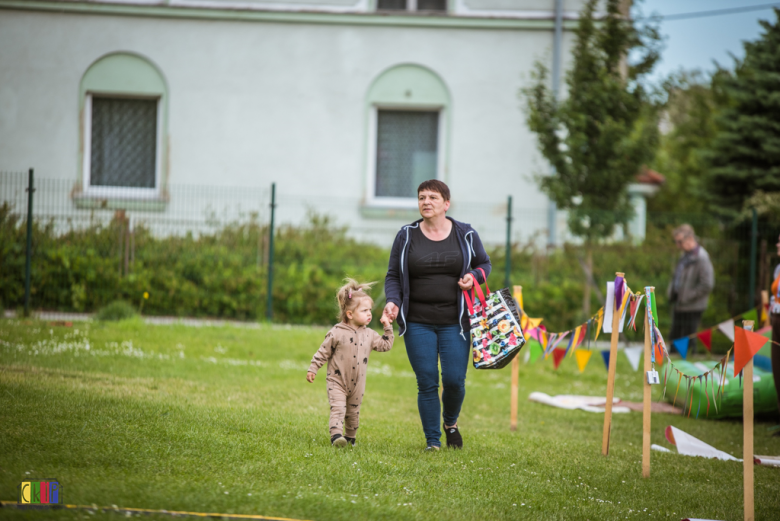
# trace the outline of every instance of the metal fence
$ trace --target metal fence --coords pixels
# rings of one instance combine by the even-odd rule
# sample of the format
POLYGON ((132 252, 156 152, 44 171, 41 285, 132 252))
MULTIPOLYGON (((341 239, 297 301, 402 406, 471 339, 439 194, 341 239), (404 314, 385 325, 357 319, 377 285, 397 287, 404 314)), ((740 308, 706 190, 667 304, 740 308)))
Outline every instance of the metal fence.
MULTIPOLYGON (((28 234, 29 173, 0 173, 0 231, 4 245, 0 253, 0 303, 4 308, 92 312, 114 299, 127 299, 146 313, 159 315, 202 316, 253 319, 267 317, 296 322, 323 322, 331 315, 333 285, 349 274, 376 281, 384 278, 389 247, 401 225, 417 218, 416 209, 379 211, 365 206, 360 198, 313 196, 292 180, 281 178, 272 197, 271 188, 170 185, 154 199, 114 197, 108 200, 83 193, 79 183, 60 179, 36 179, 28 234), (153 302, 141 302, 141 294, 152 292, 153 302), (29 268, 25 279, 26 257, 29 250, 29 268)), ((669 235, 672 228, 684 222, 692 223, 714 262, 719 279, 714 296, 717 317, 746 310, 768 284, 775 259, 774 243, 778 231, 757 221, 725 224, 712 216, 650 213, 646 216, 648 239, 644 245, 622 240, 620 233, 596 260, 591 280, 596 298, 602 284, 629 263, 636 273, 633 279, 666 287, 678 255, 669 235)), ((548 291, 538 299, 571 299, 571 288, 587 287, 583 248, 566 232, 566 213, 558 212, 559 249, 547 249, 547 208, 520 207, 503 193, 492 200, 484 203, 464 203, 454 200, 449 213, 457 219, 471 223, 486 243, 493 259, 493 279, 534 288, 546 285, 570 289, 562 294, 548 291)), ((556 307, 547 302, 536 304, 554 316, 556 307)))

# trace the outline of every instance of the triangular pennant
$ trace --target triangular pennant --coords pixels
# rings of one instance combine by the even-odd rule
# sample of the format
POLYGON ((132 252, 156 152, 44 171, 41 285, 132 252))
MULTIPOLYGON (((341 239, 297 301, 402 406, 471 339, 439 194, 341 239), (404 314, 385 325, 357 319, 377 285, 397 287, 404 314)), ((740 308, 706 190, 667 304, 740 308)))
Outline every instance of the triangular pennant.
POLYGON ((758 315, 756 309, 751 309, 751 310, 743 314, 742 317, 743 320, 747 320, 755 322, 757 322, 758 318, 758 315))
POLYGON ((529 363, 533 363, 542 355, 543 351, 542 347, 536 343, 531 343, 529 346, 529 363))
POLYGON ((554 368, 556 369, 558 368, 566 353, 566 350, 562 348, 557 348, 553 350, 553 358, 554 368))
POLYGON ((712 330, 708 329, 697 334, 697 338, 703 343, 707 350, 711 352, 712 336, 712 330))
POLYGON ((738 327, 735 328, 734 370, 734 378, 741 372, 743 368, 766 343, 769 339, 757 333, 738 327))
POLYGON ((527 331, 538 327, 541 323, 543 319, 544 318, 532 318, 528 317, 527 327, 524 329, 527 331))
POLYGON ((717 326, 718 330, 722 332, 726 336, 734 343, 735 338, 734 334, 735 327, 733 318, 728 320, 721 323, 717 326))
POLYGON ((592 354, 592 351, 580 349, 575 351, 576 363, 581 374, 584 370, 587 365, 592 354))
POLYGON ((575 348, 579 346, 583 341, 586 336, 588 331, 588 327, 587 323, 580 326, 580 334, 575 344, 575 348))
POLYGON ((539 340, 541 346, 544 350, 547 347, 549 336, 547 332, 541 329, 544 326, 540 326, 539 331, 540 329, 539 340))
POLYGON ((513 296, 520 309, 524 309, 523 303, 522 286, 514 286, 513 289, 513 296))
POLYGON ((597 329, 596 327, 594 342, 597 340, 600 333, 602 329, 602 326, 604 318, 604 309, 603 307, 599 309, 599 311, 597 315, 597 329))
POLYGON ((539 341, 539 332, 540 332, 538 328, 534 328, 525 332, 527 339, 531 339, 539 341))
POLYGON ((605 350, 600 352, 604 362, 605 366, 608 370, 609 367, 610 357, 610 352, 609 350, 605 350))
POLYGON ((643 346, 635 346, 633 347, 628 347, 623 350, 633 370, 636 371, 638 370, 640 358, 643 350, 643 346))
POLYGON ((567 332, 560 333, 554 342, 552 342, 548 344, 548 348, 544 351, 546 356, 559 345, 562 341, 571 331, 565 331, 567 332))
POLYGON ((574 350, 578 344, 578 340, 580 336, 582 326, 577 326, 569 340, 566 351, 569 352, 570 350, 572 355, 574 350))
POLYGON ((521 329, 525 332, 528 328, 528 324, 529 320, 527 314, 523 314, 521 318, 521 329))
POLYGON ((629 311, 630 319, 629 323, 635 331, 636 329, 635 319, 637 310, 639 306, 639 300, 632 297, 630 300, 630 307, 629 311))
POLYGON ((687 337, 683 337, 672 341, 674 348, 679 352, 683 359, 687 359, 687 353, 690 339, 687 337))

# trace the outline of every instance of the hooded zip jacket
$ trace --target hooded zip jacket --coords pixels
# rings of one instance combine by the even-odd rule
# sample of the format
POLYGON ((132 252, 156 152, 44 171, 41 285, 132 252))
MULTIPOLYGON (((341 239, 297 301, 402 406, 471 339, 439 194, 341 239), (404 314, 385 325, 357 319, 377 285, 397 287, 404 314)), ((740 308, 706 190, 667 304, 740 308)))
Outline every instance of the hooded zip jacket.
MULTIPOLYGON (((410 241, 410 229, 418 228, 423 219, 420 219, 401 228, 394 241, 391 251, 385 285, 386 301, 399 306, 398 322, 399 326, 399 336, 403 336, 406 331, 406 317, 409 307, 410 283, 408 260, 408 253, 410 241)), ((491 262, 476 231, 468 224, 447 217, 453 224, 453 230, 456 234, 463 260, 462 277, 470 273, 478 284, 483 284, 485 280, 477 268, 482 268, 488 277, 491 270, 491 262)), ((461 335, 465 340, 466 336, 464 330, 469 332, 469 317, 466 309, 464 297, 461 293, 458 302, 458 315, 460 319, 461 335)))

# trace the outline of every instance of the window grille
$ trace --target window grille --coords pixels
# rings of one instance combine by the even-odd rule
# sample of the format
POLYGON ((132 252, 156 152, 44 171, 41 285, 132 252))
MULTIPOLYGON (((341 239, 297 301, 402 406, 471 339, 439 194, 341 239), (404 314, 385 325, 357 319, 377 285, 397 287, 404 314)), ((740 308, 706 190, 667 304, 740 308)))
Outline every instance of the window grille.
POLYGON ((425 180, 437 178, 437 160, 439 112, 433 111, 403 111, 379 110, 377 125, 376 190, 376 197, 416 198, 416 187, 425 180))
POLYGON ((157 127, 158 100, 93 97, 91 111, 90 178, 90 186, 97 186, 145 188, 155 188, 156 181, 157 127))
POLYGON ((447 0, 416 0, 416 4, 407 0, 378 0, 377 5, 377 10, 429 11, 447 11, 447 0))

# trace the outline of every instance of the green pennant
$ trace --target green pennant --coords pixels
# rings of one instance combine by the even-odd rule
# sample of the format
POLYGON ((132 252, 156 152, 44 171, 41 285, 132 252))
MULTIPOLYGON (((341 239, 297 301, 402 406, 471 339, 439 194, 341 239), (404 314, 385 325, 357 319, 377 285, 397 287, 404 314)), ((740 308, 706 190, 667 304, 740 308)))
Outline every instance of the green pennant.
POLYGON ((537 342, 531 342, 529 348, 530 348, 529 357, 529 363, 535 362, 543 353, 543 349, 541 345, 537 342))
POLYGON ((651 292, 652 299, 651 309, 653 318, 656 324, 659 324, 658 317, 658 315, 656 303, 656 297, 655 292, 651 292))
POLYGON ((758 317, 756 309, 751 309, 751 310, 743 314, 742 317, 743 320, 749 320, 754 321, 754 324, 758 319, 758 317))

